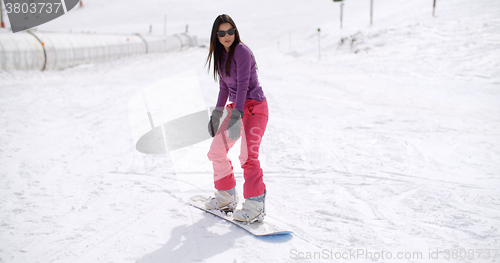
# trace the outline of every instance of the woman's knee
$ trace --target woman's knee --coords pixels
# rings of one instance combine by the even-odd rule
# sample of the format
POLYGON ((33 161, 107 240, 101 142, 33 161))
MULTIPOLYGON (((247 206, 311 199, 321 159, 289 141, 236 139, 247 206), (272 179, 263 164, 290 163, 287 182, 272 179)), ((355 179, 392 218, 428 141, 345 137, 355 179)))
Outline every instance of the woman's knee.
POLYGON ((208 159, 211 161, 225 160, 227 157, 227 153, 220 152, 211 150, 207 154, 208 159))

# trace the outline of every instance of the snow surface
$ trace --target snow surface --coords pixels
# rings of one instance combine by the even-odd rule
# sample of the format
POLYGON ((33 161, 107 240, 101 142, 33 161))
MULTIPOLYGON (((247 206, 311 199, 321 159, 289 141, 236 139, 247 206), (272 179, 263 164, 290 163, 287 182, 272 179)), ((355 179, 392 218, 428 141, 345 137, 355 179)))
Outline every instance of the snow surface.
MULTIPOLYGON (((436 16, 432 17, 432 1, 409 0, 405 1, 374 0, 374 24, 370 26, 369 1, 353 0, 345 2, 343 29, 339 29, 339 4, 324 0, 180 1, 84 0, 85 6, 37 28, 41 31, 115 33, 147 33, 153 24, 153 34, 163 34, 163 18, 167 14, 167 34, 184 32, 187 23, 190 32, 206 43, 214 18, 221 13, 229 13, 238 25, 242 39, 253 50, 258 63, 260 80, 269 102, 270 120, 261 148, 261 160, 268 189, 267 208, 269 215, 295 232, 285 237, 257 238, 232 225, 189 206, 185 203, 192 194, 213 194, 213 185, 209 183, 187 191, 181 190, 179 182, 191 175, 175 173, 171 158, 165 155, 146 155, 136 151, 129 121, 128 101, 143 88, 156 81, 185 72, 195 70, 207 107, 215 104, 218 87, 204 67, 207 48, 194 48, 182 52, 137 56, 58 71, 0 71, 0 262, 421 262, 500 262, 500 28, 500 2, 493 0, 464 1, 437 1, 436 16), (410 253, 423 253, 412 259, 396 259, 399 252, 410 253), (318 50, 318 28, 321 28, 321 59, 318 50), (373 254, 353 258, 352 251, 373 254), (460 254, 447 254, 445 249, 453 249, 460 254), (349 259, 334 259, 341 254, 349 259)), ((240 196, 243 180, 234 148, 232 152, 240 196)), ((208 149, 203 149, 192 159, 204 158, 208 149)))

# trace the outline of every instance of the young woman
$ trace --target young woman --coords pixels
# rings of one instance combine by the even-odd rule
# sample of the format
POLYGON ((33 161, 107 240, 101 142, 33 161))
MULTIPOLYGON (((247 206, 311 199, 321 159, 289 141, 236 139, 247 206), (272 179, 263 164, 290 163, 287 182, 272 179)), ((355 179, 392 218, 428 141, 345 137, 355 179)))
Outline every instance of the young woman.
POLYGON ((238 30, 233 20, 227 15, 218 15, 213 25, 210 42, 210 48, 207 60, 209 67, 213 64, 214 80, 218 78, 220 87, 216 107, 211 116, 208 126, 209 132, 213 139, 208 155, 209 160, 213 162, 215 188, 217 189, 215 196, 210 198, 206 203, 207 209, 216 209, 226 212, 231 211, 235 220, 251 223, 263 220, 265 213, 265 203, 266 187, 263 181, 263 173, 258 159, 260 144, 268 122, 268 109, 267 102, 257 76, 257 68, 254 56, 250 49, 241 42, 238 30), (244 172, 245 183, 243 187, 245 202, 240 210, 233 211, 239 203, 235 189, 236 183, 231 162, 227 155, 228 151, 241 136, 241 151, 239 159, 244 172), (227 117, 219 123, 225 109, 227 113, 227 117), (228 98, 231 103, 226 105, 228 98))

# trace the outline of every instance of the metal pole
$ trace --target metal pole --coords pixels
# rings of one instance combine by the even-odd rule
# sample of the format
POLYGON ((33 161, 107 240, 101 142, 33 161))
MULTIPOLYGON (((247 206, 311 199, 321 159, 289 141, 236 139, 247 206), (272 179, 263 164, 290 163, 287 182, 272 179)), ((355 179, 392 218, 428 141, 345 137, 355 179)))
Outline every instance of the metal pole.
POLYGON ((370 15, 370 25, 372 25, 373 21, 373 0, 371 0, 371 4, 370 15))
POLYGON ((321 52, 320 37, 320 31, 321 31, 319 27, 318 30, 318 45, 319 59, 321 59, 321 52))
POLYGON ((340 10, 340 28, 342 29, 343 13, 343 7, 344 3, 342 2, 341 1, 340 10))
POLYGON ((291 37, 291 31, 289 31, 289 50, 292 50, 292 43, 291 40, 292 42, 291 37))
POLYGON ((436 0, 434 0, 433 5, 433 17, 435 14, 435 12, 436 0))
POLYGON ((1 28, 5 28, 5 25, 3 21, 3 13, 2 0, 0 0, 0 26, 1 28))
POLYGON ((164 18, 164 36, 166 36, 166 34, 167 28, 166 30, 167 22, 167 16, 165 13, 164 18))

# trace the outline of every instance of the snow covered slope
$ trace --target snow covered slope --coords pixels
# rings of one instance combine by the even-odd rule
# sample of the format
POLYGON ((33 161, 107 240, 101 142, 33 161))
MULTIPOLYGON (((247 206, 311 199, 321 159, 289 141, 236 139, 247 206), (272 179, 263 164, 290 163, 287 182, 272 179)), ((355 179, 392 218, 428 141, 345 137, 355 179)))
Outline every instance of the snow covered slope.
MULTIPOLYGON (((213 193, 212 184, 196 185, 196 190, 182 191, 178 181, 189 181, 191 174, 174 174, 172 160, 162 155, 144 155, 135 150, 129 120, 128 101, 146 85, 179 73, 195 69, 207 106, 214 106, 218 87, 203 68, 208 49, 201 48, 175 53, 138 56, 59 71, 0 72, 0 262, 381 262, 449 262, 498 262, 500 258, 500 163, 500 15, 500 2, 491 0, 467 1, 437 1, 436 17, 432 17, 432 1, 401 1, 375 0, 374 25, 369 25, 369 1, 353 0, 345 2, 343 29, 339 30, 339 4, 321 0, 216 1, 212 0, 176 1, 84 0, 85 6, 38 28, 44 31, 114 33, 147 33, 152 23, 154 34, 163 34, 163 18, 167 14, 167 34, 183 32, 187 23, 191 33, 201 38, 208 38, 213 20, 220 13, 229 13, 238 25, 242 39, 254 51, 259 67, 259 76, 270 106, 270 120, 260 154, 268 190, 267 213, 294 231, 293 236, 257 239, 238 228, 188 206, 186 202, 191 195, 213 193), (321 28, 321 59, 318 50, 318 28, 321 28)), ((236 167, 239 193, 243 182, 241 170, 236 167)), ((237 149, 232 150, 233 163, 238 167, 237 149)), ((207 149, 190 158, 205 157, 207 149)))

